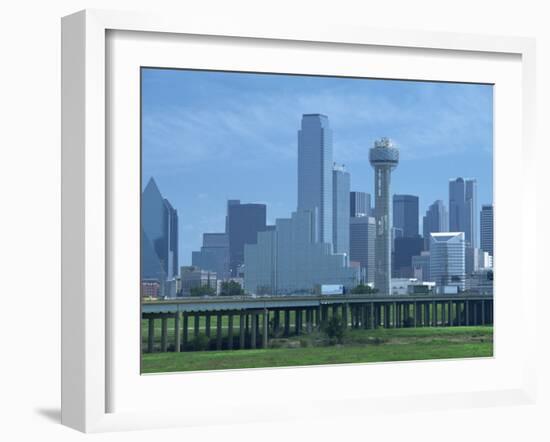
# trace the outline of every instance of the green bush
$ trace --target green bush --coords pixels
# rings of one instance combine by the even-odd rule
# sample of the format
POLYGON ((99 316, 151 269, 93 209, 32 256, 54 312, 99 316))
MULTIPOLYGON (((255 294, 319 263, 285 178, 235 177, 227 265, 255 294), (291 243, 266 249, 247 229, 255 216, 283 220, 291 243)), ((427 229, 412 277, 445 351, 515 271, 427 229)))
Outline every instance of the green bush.
POLYGON ((329 343, 335 343, 342 344, 345 336, 346 330, 345 324, 343 320, 339 315, 336 315, 331 317, 328 321, 325 321, 322 325, 322 331, 326 334, 329 339, 329 343))
POLYGON ((208 350, 209 344, 209 338, 205 335, 200 334, 194 338, 192 342, 194 352, 195 351, 203 351, 208 350))
POLYGON ((270 348, 274 348, 274 349, 278 348, 282 348, 283 346, 283 342, 279 340, 275 339, 274 339, 269 342, 269 344, 270 348))

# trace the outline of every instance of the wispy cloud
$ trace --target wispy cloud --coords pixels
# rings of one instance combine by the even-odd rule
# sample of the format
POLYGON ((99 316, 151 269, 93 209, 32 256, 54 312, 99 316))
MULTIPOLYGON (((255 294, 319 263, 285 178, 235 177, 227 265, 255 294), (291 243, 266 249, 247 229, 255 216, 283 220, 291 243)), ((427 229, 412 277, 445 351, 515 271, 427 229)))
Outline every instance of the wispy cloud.
POLYGON ((328 115, 334 130, 335 153, 342 162, 366 159, 373 140, 382 136, 388 136, 398 141, 404 158, 419 159, 461 153, 475 145, 479 149, 490 149, 491 139, 487 136, 492 117, 486 110, 491 108, 471 88, 461 85, 438 94, 439 85, 426 85, 404 96, 386 94, 371 88, 364 90, 346 84, 345 88, 338 87, 315 91, 299 92, 291 95, 280 93, 275 89, 267 89, 253 93, 239 94, 229 88, 209 102, 175 104, 147 109, 143 117, 145 155, 149 163, 161 168, 170 165, 177 168, 194 167, 201 162, 216 159, 226 161, 239 160, 243 166, 258 160, 289 159, 296 157, 296 136, 302 112, 322 112, 328 115))

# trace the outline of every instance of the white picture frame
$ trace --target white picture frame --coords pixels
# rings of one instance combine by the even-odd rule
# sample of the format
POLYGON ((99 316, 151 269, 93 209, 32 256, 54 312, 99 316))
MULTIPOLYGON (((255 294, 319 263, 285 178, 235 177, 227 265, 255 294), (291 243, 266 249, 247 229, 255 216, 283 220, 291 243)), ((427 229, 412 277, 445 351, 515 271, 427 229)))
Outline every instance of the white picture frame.
MULTIPOLYGON (((175 410, 169 405, 151 410, 116 411, 109 402, 114 357, 109 338, 109 328, 114 320, 108 295, 110 284, 110 245, 114 230, 110 228, 113 206, 106 122, 110 111, 107 106, 108 85, 107 80, 107 32, 153 32, 157 35, 190 35, 228 37, 294 42, 376 47, 383 52, 385 48, 422 49, 441 52, 470 53, 481 59, 487 54, 502 54, 519 57, 521 68, 520 146, 522 187, 517 191, 523 202, 517 246, 521 257, 535 256, 536 195, 534 174, 530 173, 534 163, 535 41, 526 38, 348 28, 343 26, 319 27, 309 26, 300 28, 275 23, 271 28, 250 23, 211 23, 204 21, 119 12, 88 10, 65 17, 62 22, 62 341, 62 423, 85 432, 209 424, 199 406, 194 414, 185 409, 175 410)), ((534 339, 525 339, 521 363, 522 373, 513 383, 492 389, 407 396, 378 396, 376 401, 363 391, 352 397, 335 393, 328 400, 338 404, 337 414, 368 413, 381 408, 392 412, 407 407, 447 408, 500 403, 531 403, 536 393, 534 339)), ((328 401, 311 400, 312 407, 291 406, 281 411, 247 404, 244 394, 237 407, 243 417, 226 416, 226 422, 249 422, 300 417, 324 416, 328 401)), ((524 312, 537 303, 534 279, 522 277, 518 309, 524 312)), ((239 374, 217 373, 189 374, 197 383, 224 382, 224 376, 243 376, 239 374)), ((253 370, 248 381, 260 389, 273 370, 253 370)), ((535 333, 535 321, 522 323, 522 337, 527 338, 535 333)), ((336 376, 341 367, 327 367, 323 375, 336 376)), ((347 368, 347 374, 358 376, 362 366, 347 368)), ((303 376, 304 371, 285 370, 285 376, 303 376)), ((519 273, 526 275, 529 269, 524 259, 519 273)))

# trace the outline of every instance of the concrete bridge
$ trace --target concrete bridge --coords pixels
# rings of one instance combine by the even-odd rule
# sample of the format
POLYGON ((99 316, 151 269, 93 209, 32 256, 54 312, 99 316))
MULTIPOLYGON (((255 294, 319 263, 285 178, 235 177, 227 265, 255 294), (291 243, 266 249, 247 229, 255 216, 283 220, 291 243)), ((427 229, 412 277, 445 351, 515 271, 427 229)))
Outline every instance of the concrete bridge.
POLYGON ((146 342, 142 346, 142 352, 155 352, 155 322, 161 320, 160 351, 191 351, 197 349, 199 335, 206 336, 206 345, 220 350, 268 348, 271 337, 282 337, 297 336, 320 329, 322 323, 334 316, 342 317, 345 327, 370 329, 383 328, 476 325, 493 324, 493 295, 463 293, 451 295, 406 295, 402 296, 358 295, 317 295, 218 297, 190 297, 171 300, 142 302, 142 318, 148 321, 146 342), (168 343, 168 319, 173 323, 173 341, 168 343))

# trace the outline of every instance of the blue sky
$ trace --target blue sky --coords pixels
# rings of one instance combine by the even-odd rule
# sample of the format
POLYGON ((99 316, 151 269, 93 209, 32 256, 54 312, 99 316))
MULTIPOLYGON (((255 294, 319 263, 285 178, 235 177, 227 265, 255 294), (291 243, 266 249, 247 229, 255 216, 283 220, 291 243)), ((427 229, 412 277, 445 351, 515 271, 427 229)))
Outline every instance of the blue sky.
POLYGON ((153 176, 162 193, 179 212, 180 264, 190 264, 191 251, 200 249, 202 232, 223 232, 226 199, 267 203, 268 222, 273 223, 276 218, 287 217, 295 210, 297 197, 297 133, 303 113, 322 113, 328 116, 333 133, 334 161, 344 164, 351 175, 351 190, 373 192, 373 171, 368 161, 368 151, 374 140, 384 136, 391 138, 400 150, 400 163, 392 177, 392 192, 418 195, 420 199, 420 219, 433 200, 442 199, 448 208, 448 179, 460 176, 478 179, 478 205, 492 203, 493 89, 488 85, 260 74, 154 69, 142 69, 142 186, 153 176))

